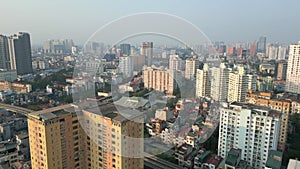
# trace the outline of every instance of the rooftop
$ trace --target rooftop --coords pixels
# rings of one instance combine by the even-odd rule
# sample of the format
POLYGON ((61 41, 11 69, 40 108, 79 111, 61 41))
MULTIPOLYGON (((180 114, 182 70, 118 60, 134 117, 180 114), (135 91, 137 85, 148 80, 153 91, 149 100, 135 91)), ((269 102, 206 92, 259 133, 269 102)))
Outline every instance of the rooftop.
POLYGON ((258 113, 264 111, 262 112, 267 112, 266 115, 266 116, 275 117, 280 117, 281 115, 282 114, 278 111, 271 109, 267 107, 257 105, 246 103, 233 102, 227 107, 230 109, 236 109, 237 107, 241 109, 246 109, 250 110, 254 113, 258 113))
POLYGON ((225 164, 232 166, 237 166, 239 162, 238 159, 239 158, 241 154, 241 150, 240 149, 236 149, 232 148, 228 153, 227 158, 226 156, 225 164))
POLYGON ((270 149, 268 156, 267 163, 266 161, 266 166, 273 169, 280 169, 281 167, 282 157, 283 153, 279 151, 271 150, 270 149))
POLYGON ((294 159, 290 159, 288 164, 288 168, 286 169, 298 169, 300 166, 300 160, 299 162, 296 158, 296 160, 294 159))
POLYGON ((198 161, 202 163, 208 158, 206 157, 209 157, 211 153, 210 151, 205 151, 205 152, 199 155, 198 157, 198 161))
POLYGON ((104 104, 100 104, 96 105, 94 104, 91 106, 83 108, 83 110, 88 112, 104 116, 113 120, 120 121, 120 122, 134 119, 139 116, 143 115, 143 112, 137 111, 137 110, 122 106, 117 106, 113 103, 106 103, 104 104))
POLYGON ((209 156, 205 162, 205 163, 214 165, 216 168, 218 166, 222 159, 221 157, 215 156, 216 157, 212 156, 209 156))
POLYGON ((46 109, 32 113, 30 115, 38 117, 43 120, 50 120, 55 118, 58 117, 68 114, 71 112, 75 112, 75 110, 72 104, 66 104, 68 105, 64 105, 47 109, 46 109))
POLYGON ((122 98, 114 102, 117 106, 118 105, 126 107, 139 108, 145 107, 146 105, 149 101, 140 97, 122 97, 122 98))
POLYGON ((17 143, 16 145, 16 143, 6 142, 1 142, 0 147, 0 154, 6 153, 8 151, 16 150, 17 143))

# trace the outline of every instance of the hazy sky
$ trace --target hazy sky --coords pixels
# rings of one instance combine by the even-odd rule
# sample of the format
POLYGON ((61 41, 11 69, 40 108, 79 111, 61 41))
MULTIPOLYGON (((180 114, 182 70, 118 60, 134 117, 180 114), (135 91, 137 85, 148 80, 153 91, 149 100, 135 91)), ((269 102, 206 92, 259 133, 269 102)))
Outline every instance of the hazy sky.
POLYGON ((141 12, 163 12, 179 16, 193 23, 197 26, 212 40, 221 40, 229 42, 252 40, 256 40, 261 35, 266 35, 269 42, 293 43, 300 40, 300 18, 299 14, 300 8, 300 0, 197 0, 100 0, 49 0, 45 1, 31 0, 8 0, 6 1, 2 0, 0 8, 0 34, 9 34, 21 31, 31 32, 32 44, 39 44, 48 39, 53 39, 68 38, 72 39, 78 44, 83 44, 98 28, 111 21, 120 17, 141 12))

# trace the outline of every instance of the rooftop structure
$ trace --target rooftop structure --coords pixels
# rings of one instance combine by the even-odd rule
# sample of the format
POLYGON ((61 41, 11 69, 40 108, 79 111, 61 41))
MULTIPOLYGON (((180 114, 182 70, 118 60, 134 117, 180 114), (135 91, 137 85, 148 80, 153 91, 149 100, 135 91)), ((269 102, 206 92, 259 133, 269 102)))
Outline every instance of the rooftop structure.
POLYGON ((271 150, 270 149, 268 156, 268 158, 266 164, 266 168, 275 169, 280 169, 281 167, 283 153, 279 151, 271 150))

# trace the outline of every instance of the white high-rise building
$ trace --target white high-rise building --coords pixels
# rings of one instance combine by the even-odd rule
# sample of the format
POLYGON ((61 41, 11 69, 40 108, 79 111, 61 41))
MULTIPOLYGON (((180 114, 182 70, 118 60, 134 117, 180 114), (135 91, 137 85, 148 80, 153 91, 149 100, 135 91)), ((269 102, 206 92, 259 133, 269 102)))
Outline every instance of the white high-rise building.
POLYGON ((276 150, 277 148, 279 134, 280 122, 280 117, 281 113, 277 111, 263 107, 253 105, 234 102, 222 108, 221 107, 220 123, 219 134, 218 151, 218 155, 224 158, 231 148, 237 148, 242 150, 241 159, 248 162, 248 164, 254 168, 264 168, 268 157, 269 150, 276 150))
POLYGON ((257 75, 247 74, 248 78, 248 90, 256 91, 257 89, 257 85, 256 87, 257 83, 257 77, 258 79, 257 75))
POLYGON ((300 94, 300 42, 299 40, 298 44, 290 45, 289 55, 288 62, 287 74, 286 85, 286 91, 289 92, 300 94))
POLYGON ((230 72, 232 73, 229 73, 229 77, 228 94, 227 101, 230 102, 234 101, 243 102, 245 101, 246 94, 248 87, 248 83, 247 76, 243 74, 239 74, 234 72, 230 72))
POLYGON ((187 59, 185 62, 185 78, 190 79, 190 80, 194 79, 194 78, 196 71, 196 70, 199 66, 199 61, 194 59, 187 59))
POLYGON ((210 69, 211 71, 211 98, 216 101, 226 101, 227 99, 228 89, 228 85, 229 75, 230 69, 227 68, 225 64, 226 63, 221 63, 219 68, 215 67, 214 67, 210 69))
POLYGON ((133 61, 132 56, 121 56, 119 59, 119 72, 123 74, 124 77, 131 77, 133 74, 133 61))
POLYGON ((150 66, 152 65, 153 53, 153 42, 143 42, 141 47, 140 50, 140 54, 146 57, 146 65, 150 66))
POLYGON ((284 46, 276 46, 272 45, 268 47, 268 59, 271 60, 284 60, 286 56, 286 54, 287 48, 284 46))
POLYGON ((277 59, 280 60, 285 60, 286 56, 287 47, 283 46, 279 46, 278 49, 278 54, 277 59))
POLYGON ((278 55, 278 47, 276 46, 269 46, 268 51, 268 59, 271 60, 276 60, 278 55))
POLYGON ((177 55, 170 55, 169 62, 169 69, 171 70, 175 70, 179 71, 182 70, 183 64, 183 62, 181 58, 177 55))
POLYGON ((256 84, 257 76, 255 75, 251 75, 245 74, 245 71, 243 66, 239 66, 241 67, 238 67, 238 72, 230 72, 229 75, 228 94, 227 101, 229 102, 236 101, 241 102, 245 102, 246 96, 247 91, 250 90, 255 91, 256 89, 256 84))
POLYGON ((15 52, 14 42, 14 38, 13 37, 9 37, 11 38, 8 38, 8 42, 9 54, 9 58, 10 62, 8 63, 10 63, 9 68, 10 66, 10 70, 16 70, 17 68, 15 52))
POLYGON ((211 86, 210 85, 210 81, 209 68, 208 64, 204 64, 203 69, 197 69, 196 74, 196 97, 205 97, 210 96, 210 90, 211 86))

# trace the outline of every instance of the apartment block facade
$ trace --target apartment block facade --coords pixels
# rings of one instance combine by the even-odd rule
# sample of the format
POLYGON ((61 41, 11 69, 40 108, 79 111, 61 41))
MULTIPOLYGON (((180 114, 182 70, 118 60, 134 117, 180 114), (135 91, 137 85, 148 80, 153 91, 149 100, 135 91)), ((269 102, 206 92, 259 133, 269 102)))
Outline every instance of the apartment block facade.
POLYGON ((134 113, 130 110, 119 112, 117 108, 112 104, 99 106, 88 106, 76 113, 74 107, 78 108, 78 106, 70 105, 65 105, 36 112, 28 115, 29 136, 32 167, 34 169, 58 169, 69 168, 80 169, 84 168, 89 169, 141 169, 144 167, 143 154, 143 141, 142 141, 144 131, 143 126, 137 119, 143 119, 138 115, 130 119, 134 113))
POLYGON ((277 150, 280 125, 280 117, 281 113, 277 111, 265 108, 265 107, 248 104, 244 104, 235 102, 221 108, 219 135, 218 149, 218 153, 221 157, 225 158, 230 149, 233 148, 241 149, 241 159, 248 162, 248 166, 249 165, 255 168, 264 168, 266 164, 267 159, 269 150, 277 150))

